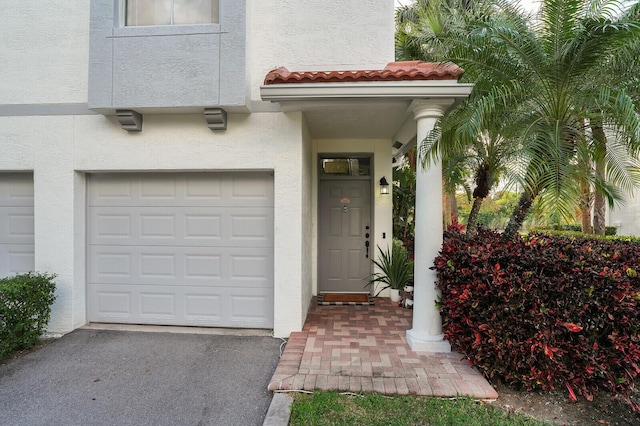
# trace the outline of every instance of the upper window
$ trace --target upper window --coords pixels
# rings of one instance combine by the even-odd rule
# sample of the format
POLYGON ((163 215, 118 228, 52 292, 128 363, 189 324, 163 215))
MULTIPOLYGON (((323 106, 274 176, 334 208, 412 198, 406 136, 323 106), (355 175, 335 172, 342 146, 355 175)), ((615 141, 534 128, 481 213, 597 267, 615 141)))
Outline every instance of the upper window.
POLYGON ((173 25, 198 24, 218 23, 219 4, 219 0, 126 0, 126 26, 173 25))

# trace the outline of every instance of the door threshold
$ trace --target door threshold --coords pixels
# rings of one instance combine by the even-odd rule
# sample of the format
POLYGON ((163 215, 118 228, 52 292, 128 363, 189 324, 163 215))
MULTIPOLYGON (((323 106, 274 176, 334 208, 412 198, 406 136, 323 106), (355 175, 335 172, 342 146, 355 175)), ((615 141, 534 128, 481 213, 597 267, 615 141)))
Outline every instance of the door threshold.
POLYGON ((375 304, 374 298, 368 293, 340 292, 331 292, 327 293, 322 293, 317 296, 317 305, 323 306, 344 305, 350 305, 371 306, 375 304))

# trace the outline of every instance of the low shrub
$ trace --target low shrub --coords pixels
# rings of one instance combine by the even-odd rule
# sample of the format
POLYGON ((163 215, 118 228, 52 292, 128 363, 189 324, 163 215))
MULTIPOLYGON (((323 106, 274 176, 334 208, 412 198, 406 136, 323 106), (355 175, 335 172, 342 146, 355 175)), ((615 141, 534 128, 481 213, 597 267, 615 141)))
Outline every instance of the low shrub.
POLYGON ((531 389, 551 390, 560 387, 568 389, 570 398, 575 400, 578 393, 590 400, 598 389, 606 389, 626 400, 635 410, 640 410, 640 403, 632 399, 632 390, 640 370, 640 277, 640 244, 624 241, 531 234, 515 242, 502 242, 500 234, 482 229, 474 239, 466 239, 460 233, 448 231, 440 254, 434 262, 442 292, 441 309, 444 332, 448 339, 490 378, 501 379, 510 384, 531 389))
POLYGON ((15 350, 26 349, 37 343, 48 323, 51 311, 51 306, 55 299, 55 284, 53 280, 56 275, 42 274, 32 272, 0 279, 0 359, 15 350))
POLYGON ((580 236, 591 238, 617 239, 620 238, 635 238, 633 237, 617 236, 617 227, 613 226, 605 226, 605 231, 604 236, 599 236, 592 234, 584 234, 581 229, 581 225, 563 225, 560 229, 540 228, 533 228, 531 232, 555 235, 580 236))
POLYGON ((632 236, 627 236, 612 234, 605 234, 604 236, 600 236, 591 234, 585 234, 581 232, 571 231, 566 231, 543 229, 539 229, 531 233, 550 235, 554 236, 575 238, 584 239, 591 239, 609 241, 613 241, 633 243, 640 244, 640 237, 632 236))
POLYGON ((617 233, 617 227, 613 226, 605 226, 605 235, 608 236, 615 236, 617 233))

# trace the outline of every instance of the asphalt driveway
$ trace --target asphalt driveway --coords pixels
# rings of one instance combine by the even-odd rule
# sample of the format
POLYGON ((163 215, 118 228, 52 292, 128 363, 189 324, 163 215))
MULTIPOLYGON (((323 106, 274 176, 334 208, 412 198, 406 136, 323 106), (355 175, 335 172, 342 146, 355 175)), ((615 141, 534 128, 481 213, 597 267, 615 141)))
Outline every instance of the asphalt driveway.
POLYGON ((0 366, 0 425, 261 425, 272 398, 266 388, 278 362, 280 340, 269 337, 260 337, 89 330, 77 330, 40 349, 0 366))

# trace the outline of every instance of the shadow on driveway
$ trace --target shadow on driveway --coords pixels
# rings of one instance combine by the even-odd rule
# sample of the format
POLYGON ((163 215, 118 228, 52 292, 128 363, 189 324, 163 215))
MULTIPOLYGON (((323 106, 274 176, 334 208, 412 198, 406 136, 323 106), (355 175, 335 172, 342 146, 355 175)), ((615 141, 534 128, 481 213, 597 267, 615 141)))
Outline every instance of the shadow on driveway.
POLYGON ((77 330, 40 349, 0 366, 0 425, 261 425, 272 399, 267 387, 278 361, 280 340, 269 337, 259 337, 82 330, 77 330))

